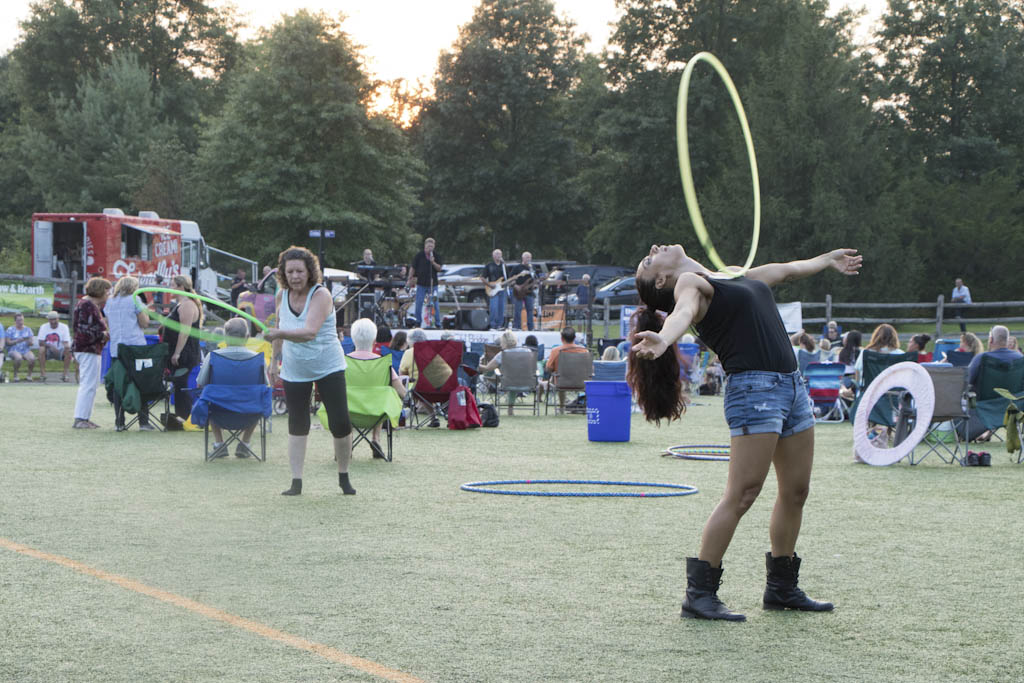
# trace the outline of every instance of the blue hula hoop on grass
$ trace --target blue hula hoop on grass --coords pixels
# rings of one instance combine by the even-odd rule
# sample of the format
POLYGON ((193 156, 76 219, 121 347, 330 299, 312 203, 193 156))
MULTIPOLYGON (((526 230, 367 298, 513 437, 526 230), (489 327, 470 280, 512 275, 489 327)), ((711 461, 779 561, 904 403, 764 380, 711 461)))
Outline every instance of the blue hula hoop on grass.
POLYGON ((672 456, 682 459, 712 461, 729 461, 730 446, 726 445, 676 445, 668 447, 663 455, 668 456, 672 456))
POLYGON ((676 497, 696 494, 699 490, 692 485, 640 482, 585 480, 542 479, 540 480, 507 480, 474 482, 463 484, 460 488, 465 491, 504 495, 538 496, 549 497, 642 497, 646 498, 661 497, 676 497), (494 486, 541 484, 601 485, 608 486, 633 486, 675 489, 671 492, 582 492, 513 490, 490 488, 494 486))

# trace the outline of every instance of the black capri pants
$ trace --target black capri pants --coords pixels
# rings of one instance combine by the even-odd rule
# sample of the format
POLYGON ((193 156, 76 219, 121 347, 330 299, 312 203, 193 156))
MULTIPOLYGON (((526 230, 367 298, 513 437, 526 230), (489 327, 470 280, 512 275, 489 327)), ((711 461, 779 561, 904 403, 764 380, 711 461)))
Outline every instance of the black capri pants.
MULTIPOLYGON (((343 438, 351 434, 351 425, 347 404, 347 394, 344 370, 339 370, 315 381, 328 417, 329 428, 334 438, 343 438)), ((307 436, 310 429, 310 410, 313 381, 293 382, 282 380, 288 414, 288 431, 291 436, 307 436)))

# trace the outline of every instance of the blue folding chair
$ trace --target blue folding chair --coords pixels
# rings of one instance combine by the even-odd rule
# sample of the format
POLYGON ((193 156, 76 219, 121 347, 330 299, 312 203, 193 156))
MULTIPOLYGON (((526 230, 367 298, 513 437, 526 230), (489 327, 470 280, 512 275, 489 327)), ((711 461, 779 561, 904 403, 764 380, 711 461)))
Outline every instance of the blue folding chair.
POLYGON ((802 374, 807 384, 808 392, 814 406, 815 422, 843 422, 846 418, 846 405, 840 397, 841 380, 845 371, 845 364, 836 362, 832 363, 812 362, 807 364, 802 374))
POLYGON ((215 457, 210 451, 209 426, 214 423, 227 433, 223 446, 226 451, 232 442, 241 443, 242 432, 258 423, 260 428, 260 452, 254 456, 263 463, 266 459, 266 420, 270 417, 272 409, 272 390, 266 383, 264 371, 264 358, 262 354, 243 360, 235 360, 214 352, 210 357, 210 381, 202 388, 199 398, 194 404, 191 416, 193 423, 204 428, 204 460, 208 462, 215 457))
POLYGON ((935 341, 932 359, 937 362, 942 362, 945 354, 951 351, 954 351, 959 348, 959 339, 939 339, 935 341))
POLYGON ((974 354, 968 351, 963 351, 954 350, 946 352, 945 361, 955 367, 968 367, 974 357, 974 354))
POLYGON ((626 381, 627 365, 627 361, 593 361, 593 381, 626 381))

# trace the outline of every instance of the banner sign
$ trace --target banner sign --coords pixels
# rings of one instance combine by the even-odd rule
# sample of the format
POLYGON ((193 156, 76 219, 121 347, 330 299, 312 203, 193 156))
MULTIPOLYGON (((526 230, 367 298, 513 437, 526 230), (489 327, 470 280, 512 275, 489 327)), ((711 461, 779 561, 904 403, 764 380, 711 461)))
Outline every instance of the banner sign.
POLYGON ((27 282, 12 280, 0 279, 0 313, 12 313, 19 312, 29 314, 38 312, 44 313, 52 309, 54 293, 54 284, 50 282, 27 282))

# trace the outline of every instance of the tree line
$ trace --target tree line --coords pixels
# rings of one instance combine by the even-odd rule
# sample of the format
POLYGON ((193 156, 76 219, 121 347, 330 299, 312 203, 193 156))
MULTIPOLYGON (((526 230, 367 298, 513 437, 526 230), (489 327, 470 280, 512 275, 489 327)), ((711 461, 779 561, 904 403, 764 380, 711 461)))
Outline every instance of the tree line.
MULTIPOLYGON (((584 262, 633 264, 656 242, 679 242, 700 261, 704 259, 683 202, 675 143, 676 96, 682 70, 692 54, 709 50, 725 63, 741 95, 754 137, 763 213, 758 262, 809 256, 835 246, 857 247, 867 258, 862 277, 792 283, 779 296, 820 300, 827 289, 839 299, 929 301, 963 276, 977 299, 1014 299, 1018 257, 1024 242, 1024 196, 1021 192, 1024 124, 1024 0, 892 0, 868 46, 854 43, 855 13, 828 14, 825 0, 617 0, 620 17, 602 54, 585 53, 585 36, 547 0, 481 0, 454 44, 440 54, 430 86, 374 80, 342 17, 299 11, 244 42, 231 8, 203 0, 40 0, 22 26, 19 42, 0 61, 0 273, 29 270, 29 215, 38 211, 156 210, 161 216, 197 220, 211 243, 267 263, 287 244, 304 242, 309 228, 333 227, 339 237, 327 244, 327 265, 343 265, 371 247, 379 261, 406 262, 425 236, 434 236, 446 261, 485 262, 492 247, 584 262)), ((688 103, 690 153, 703 215, 719 253, 730 262, 744 262, 752 234, 752 190, 746 147, 727 91, 712 69, 696 66, 688 103)))

